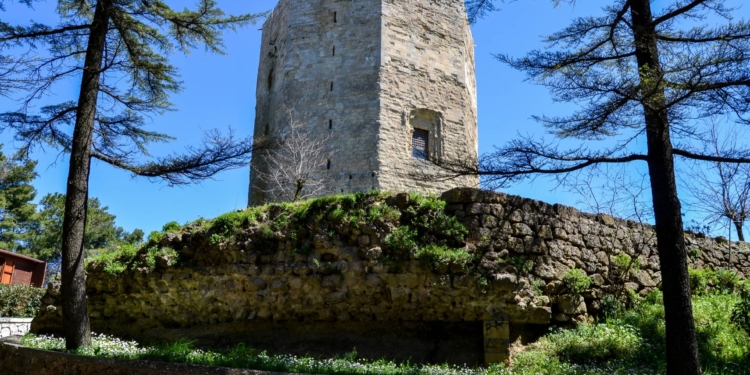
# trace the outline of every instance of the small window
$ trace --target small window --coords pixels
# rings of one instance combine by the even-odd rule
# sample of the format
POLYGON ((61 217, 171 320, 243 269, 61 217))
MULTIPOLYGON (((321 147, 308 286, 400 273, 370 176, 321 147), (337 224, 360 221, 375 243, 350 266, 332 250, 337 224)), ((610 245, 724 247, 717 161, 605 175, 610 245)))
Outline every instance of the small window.
POLYGON ((412 137, 412 143, 413 157, 418 159, 427 160, 429 159, 428 155, 429 147, 429 132, 425 130, 419 129, 414 129, 412 137))
POLYGON ((334 46, 333 45, 332 52, 332 56, 335 56, 336 51, 336 47, 334 46))
POLYGON ((327 162, 327 170, 330 170, 331 168, 331 159, 328 159, 327 162))
POLYGON ((330 91, 332 92, 334 87, 334 83, 332 81, 330 84, 330 91))
POLYGON ((333 17, 334 15, 333 19, 334 17, 333 21, 334 19, 334 23, 337 23, 337 12, 334 12, 333 17))
POLYGON ((328 128, 328 129, 332 129, 333 126, 332 119, 329 119, 328 128))

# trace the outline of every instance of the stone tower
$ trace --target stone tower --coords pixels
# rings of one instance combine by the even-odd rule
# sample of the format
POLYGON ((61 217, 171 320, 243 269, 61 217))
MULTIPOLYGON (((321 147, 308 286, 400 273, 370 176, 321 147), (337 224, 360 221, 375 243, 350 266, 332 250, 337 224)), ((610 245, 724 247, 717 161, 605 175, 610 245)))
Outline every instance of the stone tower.
MULTIPOLYGON (((465 177, 447 181, 427 182, 413 178, 415 172, 428 172, 434 168, 430 160, 476 160, 478 151, 476 89, 473 42, 463 0, 281 0, 264 24, 257 87, 257 102, 254 135, 257 139, 289 125, 288 109, 292 109, 296 120, 308 126, 312 135, 330 136, 331 159, 320 169, 320 176, 326 176, 327 193, 345 193, 371 190, 441 192, 457 186, 477 187, 478 177, 465 177)), ((266 202, 265 183, 254 171, 264 167, 263 154, 257 152, 251 164, 249 204, 255 205, 266 202)))

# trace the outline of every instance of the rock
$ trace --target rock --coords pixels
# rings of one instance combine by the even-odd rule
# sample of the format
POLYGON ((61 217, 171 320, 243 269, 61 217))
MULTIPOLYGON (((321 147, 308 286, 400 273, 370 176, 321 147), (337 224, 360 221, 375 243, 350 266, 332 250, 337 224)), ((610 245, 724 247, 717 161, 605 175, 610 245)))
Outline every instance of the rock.
POLYGON ((569 315, 574 315, 583 314, 587 312, 585 301, 583 297, 579 295, 573 294, 566 294, 558 297, 558 304, 562 312, 569 315))
POLYGON ((361 247, 365 247, 369 245, 370 243, 370 239, 369 235, 360 235, 358 238, 358 245, 361 247))
POLYGON ((408 207, 410 198, 408 193, 397 193, 399 194, 392 195, 386 198, 385 202, 390 206, 397 207, 401 209, 408 207))
POLYGON ((567 322, 571 320, 571 318, 570 316, 563 313, 558 313, 554 315, 554 320, 560 322, 567 322))
POLYGON ((562 293, 565 288, 565 286, 563 282, 559 280, 553 280, 546 284, 544 291, 546 294, 555 295, 562 293))
POLYGON ((324 277, 321 283, 322 288, 323 287, 337 287, 341 286, 342 280, 342 276, 340 275, 329 275, 324 277))
POLYGON ((639 287, 640 288, 639 284, 632 282, 628 282, 626 283, 625 284, 625 289, 628 290, 638 291, 639 287))
POLYGON ((376 260, 380 258, 382 254, 382 249, 379 247, 375 247, 368 249, 364 250, 360 250, 359 254, 361 258, 363 258, 369 260, 376 260))
POLYGON ((255 277, 250 280, 250 284, 251 290, 256 291, 258 291, 266 289, 267 285, 264 279, 260 277, 255 277))
POLYGON ((509 292, 515 290, 517 286, 517 279, 516 275, 512 274, 504 273, 506 274, 498 274, 494 275, 494 279, 492 281, 492 286, 494 290, 501 292, 509 292))
POLYGON ((656 287, 657 283, 651 278, 647 271, 643 270, 639 270, 634 272, 631 276, 631 281, 633 281, 644 287, 656 287))
POLYGON ((551 321, 552 312, 551 308, 547 307, 537 307, 532 309, 529 313, 529 318, 528 323, 533 324, 547 324, 551 321))

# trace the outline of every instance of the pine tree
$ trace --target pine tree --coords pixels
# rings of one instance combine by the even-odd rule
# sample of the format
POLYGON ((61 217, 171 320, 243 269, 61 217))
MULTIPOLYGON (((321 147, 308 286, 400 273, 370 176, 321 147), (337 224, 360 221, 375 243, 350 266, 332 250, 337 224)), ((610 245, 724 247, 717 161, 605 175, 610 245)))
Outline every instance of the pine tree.
MULTIPOLYGON (((541 174, 561 176, 597 165, 642 162, 648 167, 665 309, 668 374, 692 375, 701 373, 689 285, 681 203, 678 196, 675 174, 675 158, 720 163, 750 163, 750 147, 740 147, 715 154, 707 150, 705 132, 698 128, 696 120, 730 118, 741 124, 750 124, 750 22, 732 19, 732 11, 723 0, 672 0, 664 3, 661 10, 654 12, 650 0, 609 0, 603 8, 604 15, 577 18, 566 28, 545 38, 548 48, 518 59, 503 55, 496 56, 503 62, 528 74, 529 79, 549 88, 555 101, 580 103, 581 109, 569 116, 553 117, 535 116, 555 138, 580 141, 580 147, 561 149, 558 143, 530 137, 516 139, 481 158, 478 166, 451 160, 443 163, 448 176, 458 174, 481 174, 489 186, 496 187, 541 174), (616 146, 597 148, 595 142, 604 139, 615 140, 616 146), (711 25, 697 24, 713 15, 724 22, 711 25), (645 151, 637 146, 637 140, 645 142, 645 151)), ((467 0, 471 17, 479 17, 493 8, 494 0, 467 0)), ((551 0, 556 4, 574 0, 551 0)))
MULTIPOLYGON (((186 53, 200 46, 211 52, 222 53, 221 33, 226 30, 234 30, 258 19, 258 15, 225 16, 213 0, 200 0, 194 10, 175 11, 162 0, 57 0, 59 23, 53 26, 36 23, 15 26, 0 21, 0 55, 6 56, 1 61, 0 85, 18 90, 14 82, 24 82, 25 93, 18 111, 0 115, 1 129, 14 132, 16 140, 24 151, 40 145, 52 145, 70 155, 62 238, 62 274, 63 316, 67 349, 71 350, 90 345, 90 330, 85 290, 84 249, 90 166, 92 158, 145 177, 161 179, 172 185, 183 184, 211 177, 225 169, 246 166, 253 147, 252 139, 235 140, 232 131, 226 137, 217 131, 209 131, 201 147, 191 148, 183 155, 173 155, 145 163, 139 162, 139 156, 148 156, 149 144, 171 140, 169 136, 144 129, 144 117, 157 115, 172 108, 168 97, 181 89, 176 68, 169 63, 168 56, 176 51, 186 53), (30 113, 31 104, 59 81, 67 78, 80 79, 79 96, 74 100, 44 107, 37 113, 30 113), (10 57, 7 53, 20 50, 30 52, 10 57)), ((18 0, 30 6, 40 0, 18 0)))
POLYGON ((36 207, 32 202, 37 194, 31 183, 36 177, 35 167, 37 163, 24 157, 20 152, 8 158, 3 154, 0 146, 0 249, 16 252, 27 240, 27 232, 34 223, 35 219, 36 207))

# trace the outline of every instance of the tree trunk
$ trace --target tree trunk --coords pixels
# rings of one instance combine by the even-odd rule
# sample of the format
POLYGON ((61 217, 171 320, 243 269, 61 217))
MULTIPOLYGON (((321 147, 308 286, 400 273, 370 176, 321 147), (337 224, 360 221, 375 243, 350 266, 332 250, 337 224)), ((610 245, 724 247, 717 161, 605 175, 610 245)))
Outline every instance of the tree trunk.
POLYGON ((743 229, 743 222, 739 220, 732 220, 735 226, 738 236, 738 241, 743 242, 745 241, 743 229))
POLYGON ((62 237, 62 283, 61 287, 63 302, 63 324, 66 340, 66 349, 71 350, 90 345, 91 337, 86 295, 84 264, 84 238, 86 221, 91 147, 97 103, 103 53, 105 45, 111 6, 110 0, 98 0, 90 31, 84 66, 71 148, 62 237))
POLYGON ((701 373, 688 277, 687 259, 680 203, 677 192, 674 170, 673 153, 662 78, 663 74, 660 64, 654 24, 649 0, 631 0, 631 13, 635 43, 635 50, 640 76, 647 140, 649 172, 654 210, 658 252, 662 276, 666 328, 667 374, 696 375, 701 373))

